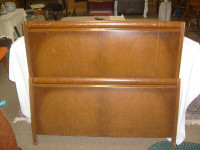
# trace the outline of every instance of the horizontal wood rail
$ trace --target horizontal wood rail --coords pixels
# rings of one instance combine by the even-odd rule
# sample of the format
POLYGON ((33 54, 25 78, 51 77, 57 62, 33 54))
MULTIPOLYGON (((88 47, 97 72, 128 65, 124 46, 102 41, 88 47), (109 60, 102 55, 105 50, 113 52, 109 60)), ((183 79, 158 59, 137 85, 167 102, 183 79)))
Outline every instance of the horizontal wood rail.
POLYGON ((75 78, 57 77, 33 77, 32 80, 34 84, 115 84, 132 85, 173 85, 177 84, 177 79, 170 78, 166 79, 144 78, 146 79, 142 78, 137 79, 133 78, 124 78, 126 79, 118 78, 75 78))
POLYGON ((24 22, 24 26, 26 26, 30 29, 36 28, 35 29, 40 28, 38 29, 46 28, 44 29, 53 28, 80 28, 119 28, 117 29, 124 28, 130 28, 155 29, 159 28, 160 29, 171 29, 169 30, 175 29, 179 29, 180 31, 180 27, 183 25, 182 22, 172 21, 174 22, 158 21, 149 21, 144 24, 144 22, 142 21, 130 22, 132 21, 94 21, 90 22, 86 21, 75 21, 77 22, 71 21, 60 21, 56 22, 48 21, 42 22, 44 21, 37 22, 24 22))

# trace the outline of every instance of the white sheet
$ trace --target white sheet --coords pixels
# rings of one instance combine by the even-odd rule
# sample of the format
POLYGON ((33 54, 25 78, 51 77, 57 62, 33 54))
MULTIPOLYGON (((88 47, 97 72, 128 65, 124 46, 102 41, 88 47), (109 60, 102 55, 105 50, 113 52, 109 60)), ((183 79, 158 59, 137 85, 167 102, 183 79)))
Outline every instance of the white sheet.
POLYGON ((29 90, 29 84, 28 80, 29 76, 28 69, 26 53, 24 38, 25 37, 20 37, 13 43, 10 49, 9 62, 9 79, 14 82, 15 82, 18 96, 19 101, 22 113, 27 117, 29 118, 31 117, 30 113, 30 109, 29 90))
POLYGON ((187 108, 192 101, 199 95, 200 91, 200 47, 199 43, 196 42, 191 40, 191 39, 185 37, 184 39, 182 55, 181 62, 180 74, 181 82, 180 96, 179 109, 178 127, 177 130, 177 139, 176 143, 179 144, 181 144, 184 140, 186 136, 185 133, 185 115, 187 108))
MULTIPOLYGON (((186 110, 190 103, 197 97, 200 92, 200 67, 199 69, 200 63, 200 48, 199 43, 198 43, 187 38, 184 38, 183 50, 182 55, 180 73, 181 82, 180 99, 179 113, 177 133, 177 139, 176 144, 180 144, 184 141, 185 137, 185 116, 186 110)), ((12 46, 10 50, 9 69, 9 76, 10 80, 16 83, 17 91, 21 109, 23 114, 27 117, 30 118, 30 110, 29 91, 28 76, 29 78, 28 70, 26 54, 24 39, 24 37, 22 37, 15 41, 12 45, 12 46)))

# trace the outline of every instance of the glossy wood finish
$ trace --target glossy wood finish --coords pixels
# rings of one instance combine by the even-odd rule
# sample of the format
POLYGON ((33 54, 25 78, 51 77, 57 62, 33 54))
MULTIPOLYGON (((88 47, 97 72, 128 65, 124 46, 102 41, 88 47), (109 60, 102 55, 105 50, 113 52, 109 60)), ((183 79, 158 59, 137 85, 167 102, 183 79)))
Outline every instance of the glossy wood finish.
POLYGON ((8 52, 8 48, 6 47, 0 47, 0 63, 2 61, 3 62, 7 72, 9 72, 8 62, 7 61, 6 56, 8 52))
POLYGON ((140 21, 134 22, 129 21, 111 22, 99 22, 95 21, 87 22, 80 22, 60 21, 58 22, 26 22, 24 25, 24 30, 28 61, 30 80, 31 114, 33 138, 34 143, 37 143, 37 134, 54 135, 96 136, 127 137, 172 137, 172 145, 175 146, 179 98, 179 90, 180 86, 179 75, 184 29, 184 24, 179 22, 144 22, 140 21))
POLYGON ((0 108, 0 149, 3 150, 19 150, 17 146, 17 144, 15 136, 11 127, 6 117, 0 108))

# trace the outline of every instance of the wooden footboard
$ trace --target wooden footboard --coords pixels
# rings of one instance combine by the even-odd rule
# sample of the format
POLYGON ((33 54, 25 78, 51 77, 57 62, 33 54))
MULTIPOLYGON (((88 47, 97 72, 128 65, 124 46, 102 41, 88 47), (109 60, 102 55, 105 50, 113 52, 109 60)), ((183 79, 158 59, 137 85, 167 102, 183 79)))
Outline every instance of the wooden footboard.
POLYGON ((177 125, 180 86, 179 73, 183 38, 184 24, 177 22, 92 22, 69 22, 29 22, 24 24, 24 29, 29 69, 30 81, 31 115, 32 122, 33 142, 37 143, 37 135, 59 135, 82 136, 98 136, 121 137, 172 137, 172 146, 175 146, 177 125))

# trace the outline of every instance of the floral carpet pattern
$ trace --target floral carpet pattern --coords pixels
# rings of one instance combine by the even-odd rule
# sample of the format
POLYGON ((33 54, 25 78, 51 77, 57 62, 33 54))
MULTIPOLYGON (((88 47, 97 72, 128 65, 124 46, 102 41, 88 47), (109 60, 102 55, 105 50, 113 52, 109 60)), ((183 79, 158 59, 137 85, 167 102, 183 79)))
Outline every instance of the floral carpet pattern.
POLYGON ((196 124, 200 125, 200 94, 188 107, 186 113, 186 124, 196 124))

